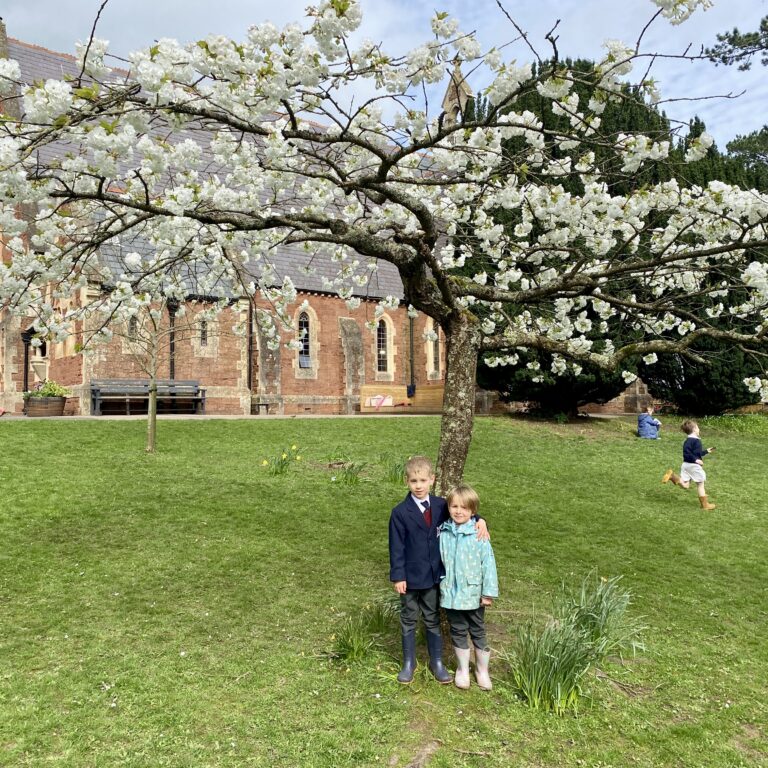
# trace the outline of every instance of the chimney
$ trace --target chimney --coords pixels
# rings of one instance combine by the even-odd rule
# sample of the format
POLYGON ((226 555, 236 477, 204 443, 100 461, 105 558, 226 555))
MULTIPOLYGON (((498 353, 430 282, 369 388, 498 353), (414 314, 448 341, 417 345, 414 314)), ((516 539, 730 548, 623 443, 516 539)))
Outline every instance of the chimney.
MULTIPOLYGON (((21 115, 18 93, 16 95, 0 99, 0 114, 4 113, 10 117, 16 119, 20 119, 21 115)), ((4 20, 0 16, 0 59, 5 59, 9 58, 7 30, 4 20)))
POLYGON ((0 16, 0 58, 8 58, 7 34, 6 27, 4 20, 0 16))

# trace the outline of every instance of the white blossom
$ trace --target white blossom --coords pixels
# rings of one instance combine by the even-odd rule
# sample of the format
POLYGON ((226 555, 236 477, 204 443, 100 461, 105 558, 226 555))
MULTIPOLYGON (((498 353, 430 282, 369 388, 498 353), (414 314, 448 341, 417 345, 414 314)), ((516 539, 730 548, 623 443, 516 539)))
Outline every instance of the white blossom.
MULTIPOLYGON (((768 269, 753 253, 768 236, 768 195, 716 181, 697 187, 647 179, 618 188, 602 175, 593 148, 614 146, 626 175, 669 158, 669 138, 629 132, 609 137, 599 118, 608 104, 619 101, 639 53, 625 41, 607 41, 594 87, 572 88, 576 75, 563 67, 538 71, 533 86, 561 123, 555 134, 517 101, 531 87, 534 69, 504 46, 487 50, 446 13, 436 12, 424 41, 402 56, 358 33, 362 18, 359 0, 321 0, 303 25, 254 24, 239 43, 217 34, 187 46, 166 38, 130 56, 130 73, 112 77, 105 64, 107 42, 95 40, 77 50, 87 83, 52 79, 22 89, 18 63, 0 59, 0 94, 22 93, 23 120, 4 119, 0 133, 0 223, 5 249, 0 268, 0 308, 33 318, 41 338, 62 339, 86 319, 94 323, 159 318, 157 307, 170 298, 186 303, 193 274, 194 295, 217 296, 206 316, 213 321, 230 300, 256 300, 258 329, 269 349, 296 344, 297 285, 285 273, 314 276, 312 285, 334 294, 353 311, 367 298, 378 302, 365 318, 370 329, 387 313, 468 318, 476 332, 476 344, 492 336, 488 366, 518 365, 522 353, 551 352, 551 373, 579 372, 584 361, 611 367, 620 356, 611 329, 618 326, 648 342, 660 336, 679 347, 711 331, 711 318, 753 339, 768 326, 768 269), (418 99, 421 87, 444 84, 455 60, 499 111, 457 130, 441 117, 433 99, 418 99), (405 295, 390 295, 377 264, 402 271, 405 295), (108 286, 92 300, 88 286, 108 286), (73 295, 92 305, 71 307, 73 295), (514 159, 506 154, 509 141, 517 147, 514 159)), ((676 24, 709 0, 653 0, 667 19, 676 24)), ((714 142, 704 133, 688 144, 688 161, 704 157, 714 142)), ((659 88, 649 73, 639 85, 653 101, 659 88)), ((748 384, 762 393, 766 376, 748 384)), ((546 374, 527 362, 538 380, 546 374)), ((639 353, 648 365, 657 355, 639 353)))
POLYGON ((650 0, 662 10, 662 15, 666 18, 673 24, 679 24, 689 18, 692 13, 699 7, 705 10, 713 5, 712 0, 650 0))
POLYGON ((21 76, 20 68, 18 62, 12 59, 0 58, 0 97, 10 96, 14 92, 16 85, 20 80, 21 76))
POLYGON ((702 134, 691 141, 685 155, 686 162, 691 162, 702 159, 706 156, 707 152, 714 142, 713 137, 704 131, 702 134))

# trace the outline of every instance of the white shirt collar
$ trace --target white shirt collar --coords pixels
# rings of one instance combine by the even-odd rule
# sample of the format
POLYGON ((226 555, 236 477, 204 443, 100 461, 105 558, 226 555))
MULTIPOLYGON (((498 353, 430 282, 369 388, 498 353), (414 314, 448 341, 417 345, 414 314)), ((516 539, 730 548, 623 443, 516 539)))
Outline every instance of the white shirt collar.
POLYGON ((425 499, 418 499, 414 494, 410 494, 412 499, 420 510, 423 510, 425 500, 431 506, 429 494, 425 499))

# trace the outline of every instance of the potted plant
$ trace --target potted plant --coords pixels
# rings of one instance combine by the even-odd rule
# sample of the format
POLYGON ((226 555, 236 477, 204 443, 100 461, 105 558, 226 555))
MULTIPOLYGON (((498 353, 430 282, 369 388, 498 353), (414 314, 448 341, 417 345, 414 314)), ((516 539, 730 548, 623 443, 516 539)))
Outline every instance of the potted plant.
POLYGON ((27 416, 59 416, 63 415, 67 397, 71 394, 70 390, 51 380, 45 380, 34 390, 26 392, 22 395, 26 401, 25 410, 27 416))

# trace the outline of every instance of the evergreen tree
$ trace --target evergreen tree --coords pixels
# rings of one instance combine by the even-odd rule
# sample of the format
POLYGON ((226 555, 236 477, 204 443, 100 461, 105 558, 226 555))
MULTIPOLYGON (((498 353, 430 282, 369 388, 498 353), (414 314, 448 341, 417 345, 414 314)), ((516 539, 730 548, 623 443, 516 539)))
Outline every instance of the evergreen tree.
POLYGON ((768 125, 758 130, 744 136, 739 135, 726 145, 730 155, 743 162, 746 167, 765 170, 764 166, 768 165, 768 125))
MULTIPOLYGON (((540 413, 551 415, 561 413, 575 416, 579 407, 591 402, 604 403, 619 395, 626 387, 626 382, 618 372, 607 372, 594 365, 584 364, 555 375, 554 370, 563 363, 547 352, 529 350, 518 355, 518 364, 490 369, 482 359, 478 366, 478 383, 483 387, 497 391, 505 401, 534 401, 540 413)), ((638 90, 627 86, 620 102, 607 104, 602 116, 601 129, 614 137, 624 133, 641 132, 655 141, 673 141, 670 125, 665 115, 645 104, 638 90)), ((615 194, 625 194, 644 185, 671 179, 674 168, 683 164, 683 150, 678 151, 673 163, 649 163, 638 172, 629 173, 622 170, 622 160, 614 150, 604 145, 594 147, 603 179, 615 194)), ((526 109, 538 116, 551 136, 549 142, 553 154, 557 156, 557 132, 567 130, 568 117, 553 113, 551 101, 532 88, 520 100, 518 110, 526 109)), ((639 339, 637 332, 628 332, 620 319, 613 318, 606 323, 586 306, 583 321, 593 329, 585 332, 584 336, 599 344, 607 334, 616 346, 639 339)), ((572 90, 587 99, 590 81, 594 76, 594 63, 586 60, 568 61, 563 65, 578 73, 580 80, 572 90)), ((509 173, 530 173, 527 169, 516 166, 515 157, 524 147, 524 140, 518 139, 507 142, 505 147, 509 173)), ((561 186, 566 194, 580 194, 583 190, 581 181, 575 172, 549 182, 561 186)), ((494 217, 508 228, 519 224, 519 215, 499 210, 494 217)), ((467 259, 463 268, 464 274, 471 275, 492 267, 479 261, 467 259)), ((487 113, 493 107, 478 97, 473 108, 487 113)), ((544 62, 536 69, 556 68, 561 65, 555 62, 544 62)), ((626 289, 637 293, 643 287, 635 285, 626 289)), ((631 371, 632 363, 625 360, 624 368, 631 371)))
POLYGON ((706 53, 715 63, 728 65, 737 64, 741 71, 750 70, 753 57, 761 55, 761 62, 764 66, 768 65, 768 16, 761 19, 758 31, 743 33, 736 28, 729 32, 717 35, 718 44, 711 48, 706 49, 706 53))
MULTIPOLYGON (((683 186, 704 186, 715 180, 749 189, 768 190, 768 168, 762 163, 746 163, 743 156, 722 154, 714 143, 703 159, 690 163, 683 159, 692 142, 707 130, 704 122, 696 115, 691 121, 687 135, 676 141, 666 115, 644 102, 639 91, 627 86, 622 102, 609 104, 602 115, 602 129, 612 135, 641 132, 655 141, 669 141, 672 148, 666 161, 648 164, 638 173, 622 172, 620 159, 613 150, 597 148, 604 179, 615 194, 626 194, 645 185, 675 178, 683 186)), ((575 415, 579 407, 590 402, 605 403, 620 394, 627 384, 618 373, 608 373, 588 364, 555 375, 554 370, 562 363, 546 352, 530 350, 519 355, 517 364, 490 369, 482 359, 478 366, 478 383, 483 387, 497 391, 506 401, 534 401, 542 413, 575 415)), ((654 365, 641 364, 637 370, 655 397, 673 402, 684 411, 697 402, 714 413, 757 401, 743 386, 743 379, 759 371, 737 350, 733 350, 727 343, 710 340, 692 350, 693 356, 713 361, 712 368, 691 358, 677 356, 668 360, 661 355, 659 373, 654 372, 654 365), (690 382, 698 382, 696 389, 706 388, 713 397, 696 400, 697 392, 682 389, 690 382)), ((520 101, 520 106, 536 114, 553 137, 550 142, 554 144, 557 131, 565 128, 567 117, 553 113, 551 102, 532 88, 520 101)), ((587 312, 584 319, 600 332, 584 334, 596 341, 608 335, 616 346, 641 339, 638 333, 628 334, 619 319, 612 319, 607 328, 595 314, 587 312)), ((584 77, 584 86, 575 85, 574 92, 585 92, 594 67, 592 61, 567 61, 565 66, 584 77)), ((575 173, 555 180, 568 193, 581 193, 581 183, 575 173)), ((460 271, 467 275, 492 270, 492 266, 477 259, 468 259, 460 271)), ((514 160, 523 140, 512 140, 506 146, 509 172, 521 172, 514 160)), ((479 95, 470 106, 471 114, 486 115, 493 107, 479 95)), ((495 217, 507 227, 514 227, 519 221, 519 215, 500 210, 495 217)), ((628 292, 642 295, 643 286, 635 284, 627 287, 628 292)), ((464 231, 462 237, 465 242, 471 233, 464 231)), ((550 62, 539 66, 558 66, 550 62)))
POLYGON ((743 384, 743 378, 759 374, 761 367, 755 359, 736 346, 709 339, 700 341, 695 352, 702 357, 703 361, 680 355, 660 355, 658 361, 652 365, 640 364, 638 372, 655 398, 674 403, 681 412, 692 415, 715 415, 743 406, 759 402, 759 397, 749 392, 743 384))

